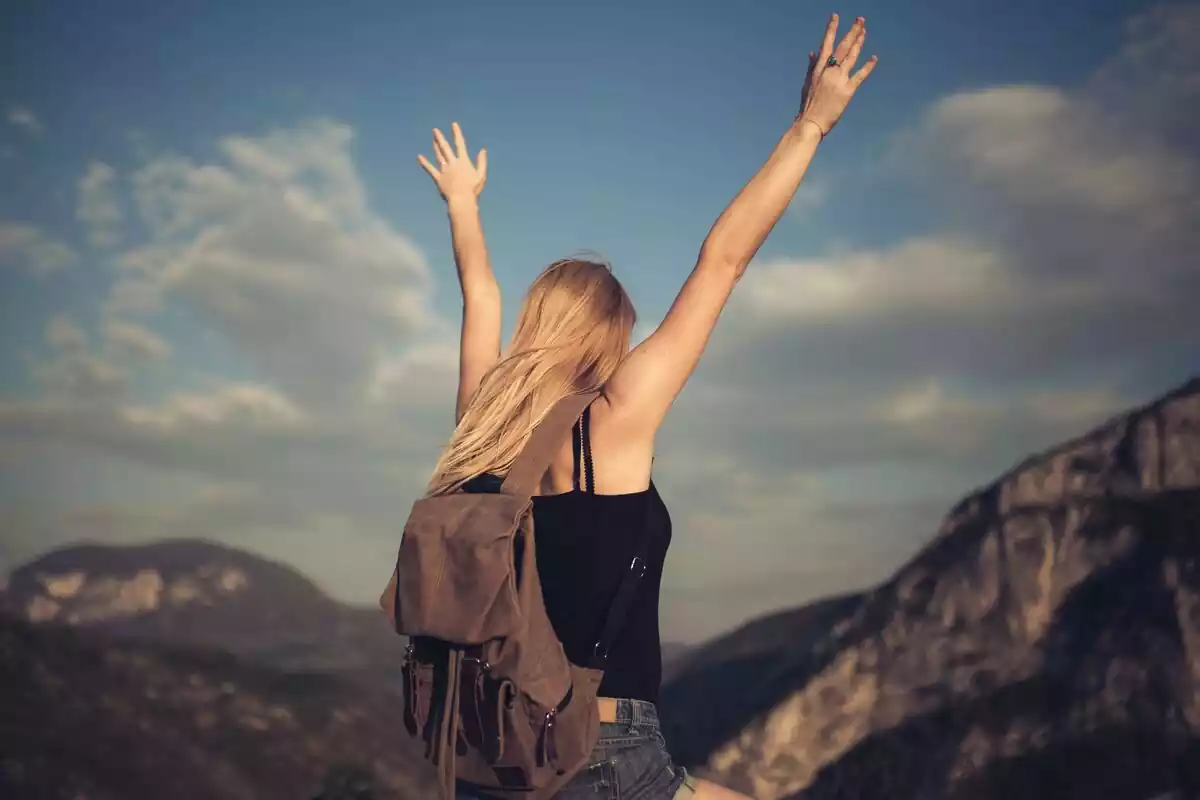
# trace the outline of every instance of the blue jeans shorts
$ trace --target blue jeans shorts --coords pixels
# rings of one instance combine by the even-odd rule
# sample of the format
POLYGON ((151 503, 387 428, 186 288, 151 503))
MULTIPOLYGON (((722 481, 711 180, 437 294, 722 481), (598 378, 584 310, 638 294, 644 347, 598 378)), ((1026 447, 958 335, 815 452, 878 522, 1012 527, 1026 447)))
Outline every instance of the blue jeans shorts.
MULTIPOLYGON (((655 705, 644 701, 624 699, 617 699, 616 722, 600 724, 600 736, 589 764, 555 795, 555 800, 686 800, 695 794, 693 783, 685 769, 674 764, 666 749, 655 705)), ((460 787, 455 800, 476 800, 480 798, 460 787)))

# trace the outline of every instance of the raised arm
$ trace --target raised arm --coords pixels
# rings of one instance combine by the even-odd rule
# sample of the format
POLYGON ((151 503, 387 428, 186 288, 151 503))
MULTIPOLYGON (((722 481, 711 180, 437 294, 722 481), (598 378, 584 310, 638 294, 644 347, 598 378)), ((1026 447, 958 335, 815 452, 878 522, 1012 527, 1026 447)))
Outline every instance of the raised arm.
POLYGON ((490 264, 479 211, 478 198, 486 182, 487 160, 486 148, 481 150, 474 165, 471 161, 461 129, 456 122, 451 126, 456 145, 452 148, 440 130, 433 130, 433 147, 438 166, 434 166, 422 155, 417 156, 419 163, 430 174, 447 204, 455 258, 463 299, 463 315, 460 345, 459 384, 456 401, 456 423, 460 420, 483 377, 498 360, 501 346, 501 293, 490 264))
POLYGON ((801 111, 756 175, 751 179, 715 222, 702 246, 698 261, 658 329, 629 355, 610 380, 605 391, 612 417, 635 438, 654 435, 674 400, 694 370, 720 314, 738 280, 786 208, 802 180, 821 140, 836 124, 853 95, 872 70, 877 60, 872 56, 856 73, 851 72, 860 54, 865 37, 865 20, 859 17, 835 48, 838 20, 835 14, 828 24, 820 50, 809 54, 809 68, 802 93, 801 111))

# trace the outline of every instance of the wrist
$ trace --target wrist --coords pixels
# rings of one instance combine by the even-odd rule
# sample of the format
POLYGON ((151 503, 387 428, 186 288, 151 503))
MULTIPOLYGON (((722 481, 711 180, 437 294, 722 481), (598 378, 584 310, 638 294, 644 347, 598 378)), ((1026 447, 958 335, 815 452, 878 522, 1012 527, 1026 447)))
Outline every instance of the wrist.
POLYGON ((478 197, 472 193, 451 194, 445 198, 448 209, 451 213, 463 211, 473 211, 478 209, 478 197))
POLYGON ((811 118, 801 115, 795 120, 788 134, 802 141, 809 141, 817 143, 822 141, 827 132, 821 125, 811 118))

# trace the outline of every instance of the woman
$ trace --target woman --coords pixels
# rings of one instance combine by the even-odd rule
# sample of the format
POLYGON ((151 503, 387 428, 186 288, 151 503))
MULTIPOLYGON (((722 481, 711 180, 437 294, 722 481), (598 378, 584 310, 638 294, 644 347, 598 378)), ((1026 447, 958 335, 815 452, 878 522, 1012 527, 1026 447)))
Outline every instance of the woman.
MULTIPOLYGON (((599 390, 601 396, 585 411, 543 480, 534 507, 538 571, 549 616, 571 662, 586 663, 612 594, 635 555, 644 555, 647 573, 609 656, 600 698, 601 737, 590 764, 559 793, 560 798, 620 797, 624 800, 745 798, 737 793, 687 775, 666 753, 655 710, 661 676, 658 612, 659 583, 671 534, 670 517, 650 478, 656 432, 697 363, 721 311, 740 277, 794 195, 816 150, 876 63, 874 56, 853 73, 865 38, 865 20, 859 17, 836 47, 837 15, 830 19, 819 53, 811 53, 800 112, 767 161, 715 222, 701 249, 698 261, 659 328, 629 353, 636 312, 608 266, 584 260, 560 260, 544 271, 527 292, 509 350, 501 357, 501 298, 486 250, 477 201, 486 180, 486 150, 472 164, 460 126, 453 125, 453 148, 439 130, 433 131, 436 165, 419 156, 447 203, 464 305, 455 431, 430 480, 430 492, 495 490, 543 413, 568 394, 599 390)), ((460 785, 459 798, 473 797, 460 785)))

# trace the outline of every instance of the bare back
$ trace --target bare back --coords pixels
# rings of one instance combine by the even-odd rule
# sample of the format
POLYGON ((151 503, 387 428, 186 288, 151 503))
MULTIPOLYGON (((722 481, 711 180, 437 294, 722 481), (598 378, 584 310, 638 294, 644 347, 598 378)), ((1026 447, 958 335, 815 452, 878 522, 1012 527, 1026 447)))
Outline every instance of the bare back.
MULTIPOLYGON (((632 494, 647 490, 650 482, 654 444, 653 435, 648 437, 632 435, 615 420, 612 406, 604 394, 591 404, 591 449, 594 462, 604 466, 595 473, 595 492, 604 495, 632 494)), ((542 496, 570 492, 573 487, 574 465, 573 441, 569 436, 561 445, 559 452, 543 480, 539 492, 542 496)))

